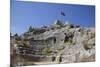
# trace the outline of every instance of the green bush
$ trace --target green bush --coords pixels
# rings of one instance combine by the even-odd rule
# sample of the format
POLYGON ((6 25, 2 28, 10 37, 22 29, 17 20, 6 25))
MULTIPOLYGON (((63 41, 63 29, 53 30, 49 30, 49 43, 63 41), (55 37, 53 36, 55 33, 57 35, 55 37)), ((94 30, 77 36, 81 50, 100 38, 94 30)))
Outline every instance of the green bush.
POLYGON ((60 51, 64 49, 65 48, 59 48, 56 50, 60 51))
POLYGON ((29 47, 29 45, 27 41, 23 41, 22 43, 24 47, 29 47))
POLYGON ((44 51, 45 56, 46 55, 50 55, 51 52, 52 54, 52 50, 49 48, 45 48, 44 51))
POLYGON ((66 42, 64 43, 67 45, 75 45, 77 43, 71 39, 70 39, 66 42))
POLYGON ((19 36, 15 38, 16 39, 14 40, 21 41, 21 38, 19 36))

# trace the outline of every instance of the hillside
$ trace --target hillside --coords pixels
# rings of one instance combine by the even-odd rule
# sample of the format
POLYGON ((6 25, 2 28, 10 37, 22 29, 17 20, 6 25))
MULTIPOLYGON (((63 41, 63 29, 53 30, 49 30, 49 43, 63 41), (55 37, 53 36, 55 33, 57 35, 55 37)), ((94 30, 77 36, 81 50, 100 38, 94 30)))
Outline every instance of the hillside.
POLYGON ((37 62, 36 64, 44 64, 40 62, 48 62, 46 63, 45 64, 56 63, 68 63, 85 62, 91 62, 95 61, 95 28, 93 27, 82 27, 78 25, 75 25, 67 23, 65 24, 61 22, 63 21, 56 20, 53 25, 49 27, 45 26, 44 26, 40 28, 34 28, 30 27, 30 29, 23 34, 19 36, 11 36, 11 56, 14 56, 12 60, 15 66, 16 65, 35 64, 37 62), (22 59, 18 60, 18 58, 19 57, 22 59), (32 63, 27 63, 30 62, 32 63))

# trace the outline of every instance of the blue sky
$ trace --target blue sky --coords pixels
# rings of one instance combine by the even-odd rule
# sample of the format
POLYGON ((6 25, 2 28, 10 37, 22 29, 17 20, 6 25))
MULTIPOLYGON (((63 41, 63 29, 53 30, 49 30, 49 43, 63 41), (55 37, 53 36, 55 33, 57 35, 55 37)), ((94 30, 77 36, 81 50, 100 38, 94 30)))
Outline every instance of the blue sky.
POLYGON ((11 14, 10 12, 11 16, 10 18, 11 22, 11 33, 14 34, 16 33, 21 34, 28 30, 28 29, 30 25, 34 27, 42 27, 40 26, 45 25, 49 26, 53 24, 56 19, 57 21, 57 19, 62 21, 67 22, 67 21, 71 23, 76 25, 77 24, 84 27, 91 26, 89 27, 94 27, 95 25, 95 6, 84 5, 80 5, 64 4, 60 4, 48 3, 36 2, 32 2, 16 1, 11 1, 11 14), (61 16, 60 14, 61 10, 65 12, 64 13, 67 15, 65 16, 61 16))

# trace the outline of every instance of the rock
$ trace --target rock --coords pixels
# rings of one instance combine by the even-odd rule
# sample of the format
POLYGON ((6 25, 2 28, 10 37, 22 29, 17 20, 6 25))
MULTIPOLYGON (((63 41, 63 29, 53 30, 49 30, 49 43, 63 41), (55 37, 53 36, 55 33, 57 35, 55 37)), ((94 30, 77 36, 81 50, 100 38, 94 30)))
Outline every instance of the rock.
MULTIPOLYGON (((93 28, 87 28, 85 27, 83 28, 79 26, 76 26, 72 24, 63 24, 62 21, 57 20, 57 22, 56 20, 54 25, 55 26, 53 26, 49 28, 45 26, 42 28, 35 29, 33 33, 27 33, 27 37, 29 44, 27 47, 23 46, 14 46, 17 47, 17 49, 16 49, 19 53, 23 55, 27 55, 33 57, 38 55, 39 57, 38 61, 42 62, 43 61, 49 62, 62 63, 68 63, 85 62, 89 61, 90 62, 95 61, 95 29, 93 28), (48 28, 49 30, 47 31, 46 29, 48 28), (43 57, 40 57, 41 56, 43 57)), ((11 41, 13 45, 15 44, 15 39, 12 39, 11 41)), ((21 40, 22 44, 21 43, 19 44, 23 45, 23 40, 22 42, 21 40)), ((35 60, 33 59, 32 61, 36 61, 36 58, 35 60)), ((24 37, 25 36, 21 37, 24 38, 24 37)))

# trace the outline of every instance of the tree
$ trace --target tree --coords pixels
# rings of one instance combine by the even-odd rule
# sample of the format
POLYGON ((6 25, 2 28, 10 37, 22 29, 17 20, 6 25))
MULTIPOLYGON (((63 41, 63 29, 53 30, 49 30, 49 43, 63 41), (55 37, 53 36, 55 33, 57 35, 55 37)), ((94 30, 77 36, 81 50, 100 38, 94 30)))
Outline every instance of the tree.
POLYGON ((21 41, 21 37, 19 36, 15 38, 17 41, 21 41))
POLYGON ((64 25, 62 21, 58 20, 56 20, 55 23, 55 25, 63 26, 64 25))
POLYGON ((10 31, 10 36, 12 36, 12 33, 10 31))
POLYGON ((29 28, 29 32, 33 32, 34 30, 31 25, 29 28))
POLYGON ((14 37, 18 37, 18 36, 17 32, 15 35, 14 33, 14 37))
POLYGON ((14 35, 16 41, 21 41, 21 37, 16 33, 15 35, 14 33, 14 35))

